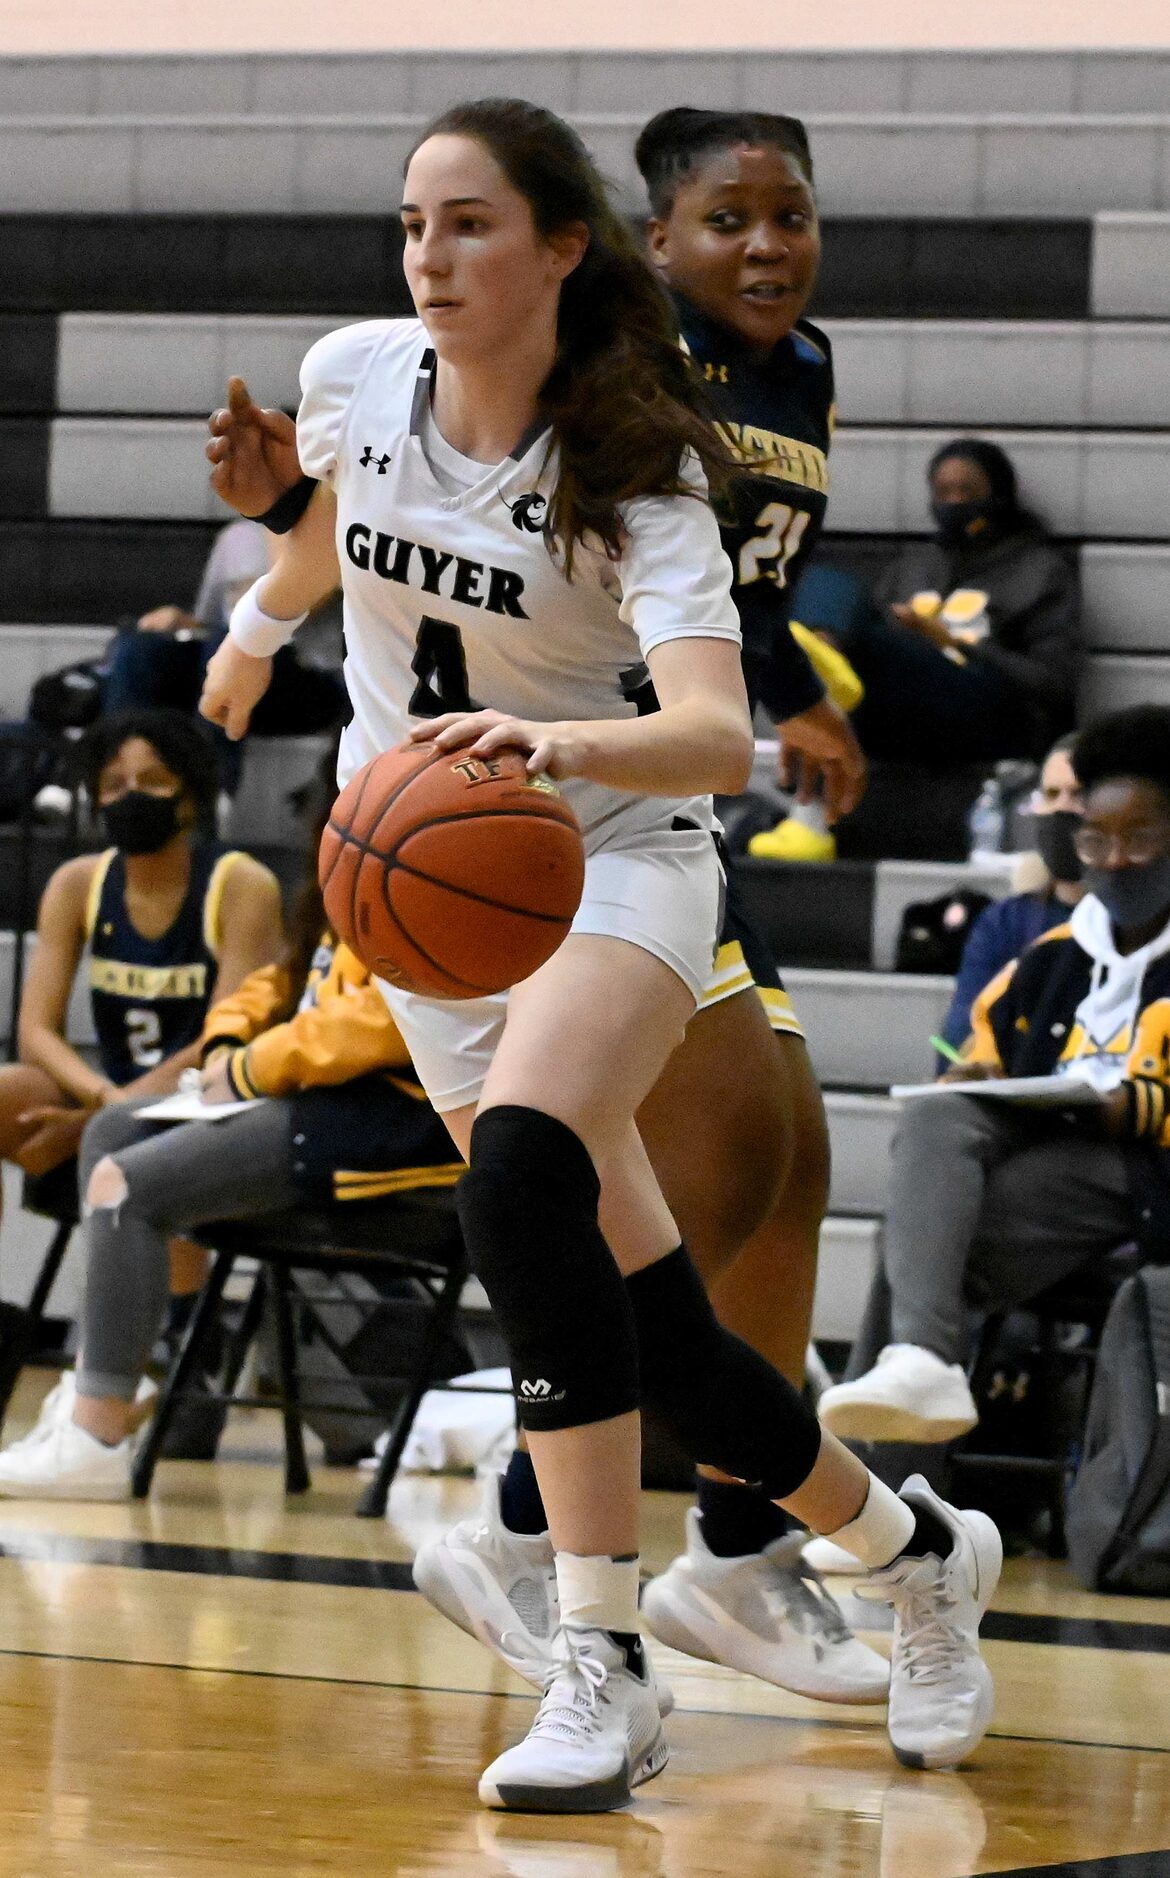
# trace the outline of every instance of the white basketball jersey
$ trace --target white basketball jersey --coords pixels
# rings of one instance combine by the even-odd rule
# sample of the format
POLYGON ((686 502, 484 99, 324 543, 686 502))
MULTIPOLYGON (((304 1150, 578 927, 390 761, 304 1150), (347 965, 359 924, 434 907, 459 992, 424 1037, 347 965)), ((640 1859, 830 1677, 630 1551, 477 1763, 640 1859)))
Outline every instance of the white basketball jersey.
MULTIPOLYGON (((417 320, 367 322, 327 335, 310 350, 302 366, 297 446, 305 473, 331 483, 337 498, 337 547, 343 583, 347 684, 354 716, 343 737, 338 773, 342 783, 370 758, 403 740, 415 723, 444 711, 489 707, 537 721, 633 717, 648 676, 645 657, 656 645, 676 637, 716 637, 738 643, 741 635, 716 521, 706 501, 685 496, 641 498, 621 510, 626 542, 618 560, 588 549, 577 551, 571 582, 548 551, 542 529, 557 470, 549 431, 522 439, 515 456, 484 469, 470 487, 459 489, 433 470, 422 445, 435 358, 417 320)), ((710 800, 645 799, 572 778, 562 785, 593 845, 621 826, 682 812, 705 827, 711 820, 710 800)))

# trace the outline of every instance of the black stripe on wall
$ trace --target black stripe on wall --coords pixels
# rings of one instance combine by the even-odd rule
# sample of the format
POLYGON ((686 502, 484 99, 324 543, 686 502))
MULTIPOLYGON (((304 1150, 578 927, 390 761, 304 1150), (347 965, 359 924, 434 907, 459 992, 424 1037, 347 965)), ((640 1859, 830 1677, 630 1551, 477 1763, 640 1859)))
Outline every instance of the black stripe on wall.
MULTIPOLYGON (((189 607, 193 604, 211 545, 221 523, 46 520, 0 522, 0 622, 110 624, 170 602, 189 607)), ((41 510, 45 507, 44 464, 38 499, 41 510)), ((5 425, 0 420, 0 461, 3 457, 5 425)), ((3 511, 5 489, 0 481, 0 515, 3 511)), ((47 451, 48 426, 41 425, 45 447, 47 451)))
POLYGON ((50 426, 48 418, 28 419, 0 418, 0 517, 42 515, 47 507, 49 442, 50 426))
POLYGON ((1092 257, 1092 223, 1087 220, 880 220, 859 218, 826 222, 823 229, 824 257, 813 309, 813 316, 904 318, 1084 319, 1089 316, 1092 257))
POLYGON ((0 414, 25 414, 43 416, 54 411, 56 400, 58 319, 52 313, 0 315, 0 414))
POLYGON ((1170 1844, 1165 1849, 1023 1868, 1015 1868, 1003 1872, 1002 1878, 1170 1878, 1170 1844))
MULTIPOLYGON (((411 311, 401 271, 401 230, 390 218, 290 216, 0 216, 0 310, 91 311, 288 312, 394 315, 411 311)), ((1089 309, 1092 229, 1090 221, 847 219, 830 219, 824 226, 825 258, 814 311, 837 317, 1085 318, 1089 309)))

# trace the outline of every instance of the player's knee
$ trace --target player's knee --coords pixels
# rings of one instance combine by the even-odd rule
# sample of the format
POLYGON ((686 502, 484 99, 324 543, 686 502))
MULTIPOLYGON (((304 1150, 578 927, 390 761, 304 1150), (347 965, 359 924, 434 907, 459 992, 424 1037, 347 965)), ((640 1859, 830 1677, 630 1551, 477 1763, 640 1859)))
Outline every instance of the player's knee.
POLYGON ((86 1207, 90 1212, 106 1209, 115 1209, 122 1205, 128 1196, 128 1187, 124 1174, 116 1161, 107 1155, 96 1164, 90 1177, 85 1194, 86 1207))
POLYGON ((459 1188, 458 1207, 471 1267, 484 1286, 508 1348, 522 1424, 537 1432, 613 1418, 637 1407, 637 1348, 631 1311, 623 1282, 597 1223, 600 1184, 587 1149, 570 1128, 543 1112, 517 1105, 501 1105, 478 1116, 472 1132, 468 1171, 459 1188))

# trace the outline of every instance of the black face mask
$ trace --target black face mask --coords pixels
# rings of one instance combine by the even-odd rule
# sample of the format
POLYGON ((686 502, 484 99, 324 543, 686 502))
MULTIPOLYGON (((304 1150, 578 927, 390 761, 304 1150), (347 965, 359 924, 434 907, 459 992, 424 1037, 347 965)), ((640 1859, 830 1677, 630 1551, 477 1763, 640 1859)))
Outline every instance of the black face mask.
POLYGON ((130 856, 158 853, 179 831, 179 796, 156 796, 141 790, 130 790, 103 807, 101 813, 110 842, 130 856))
POLYGON ((1086 887, 1100 900, 1115 927, 1123 933, 1150 923, 1160 913, 1170 910, 1170 854, 1144 865, 1129 865, 1117 870, 1098 868, 1086 869, 1083 876, 1086 887))
POLYGON ((999 505, 990 499, 986 501, 947 502, 931 501, 931 511, 940 539, 945 546, 957 546, 987 538, 993 533, 1001 513, 999 505))
POLYGON ((1080 882, 1085 870, 1073 844, 1083 819, 1078 812, 1066 810, 1059 810, 1049 813, 1036 814, 1033 821, 1035 845, 1048 872, 1055 881, 1068 884, 1080 882))

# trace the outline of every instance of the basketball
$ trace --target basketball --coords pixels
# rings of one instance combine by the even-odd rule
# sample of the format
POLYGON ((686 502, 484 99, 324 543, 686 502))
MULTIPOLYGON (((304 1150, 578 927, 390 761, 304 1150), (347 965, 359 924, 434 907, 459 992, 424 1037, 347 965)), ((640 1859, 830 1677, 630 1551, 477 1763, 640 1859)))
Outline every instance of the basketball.
POLYGON ((319 871, 326 912, 333 930, 376 975, 405 990, 443 999, 470 999, 501 991, 530 976, 552 955, 567 934, 582 895, 585 853, 576 816, 552 781, 526 773, 524 754, 506 749, 486 758, 414 745, 395 748, 375 758, 351 779, 334 806, 321 843, 319 871))

